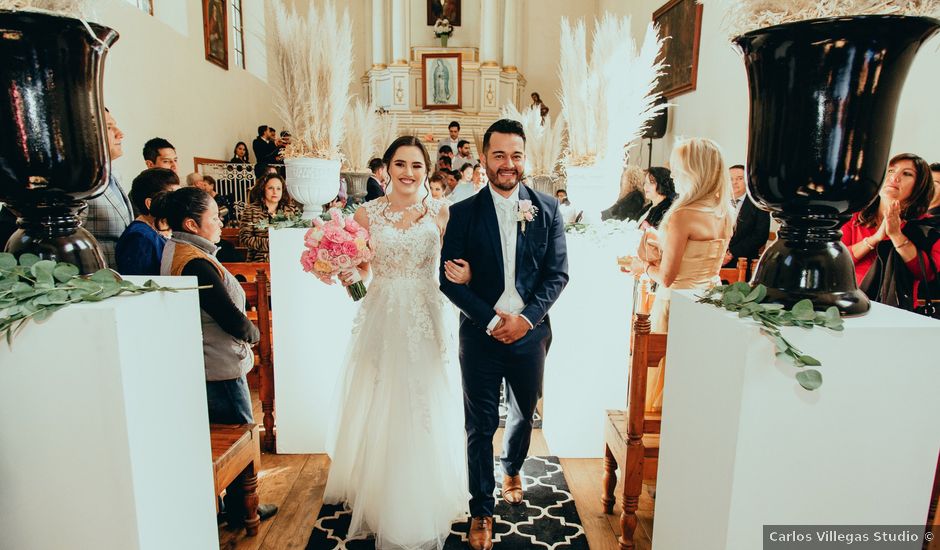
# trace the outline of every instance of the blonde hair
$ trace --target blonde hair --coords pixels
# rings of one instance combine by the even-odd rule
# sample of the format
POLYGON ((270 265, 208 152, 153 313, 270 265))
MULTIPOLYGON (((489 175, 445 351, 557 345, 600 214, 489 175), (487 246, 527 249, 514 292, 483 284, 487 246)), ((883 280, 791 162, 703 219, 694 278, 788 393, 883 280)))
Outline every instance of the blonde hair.
POLYGON ((676 190, 678 196, 664 216, 660 226, 665 228, 673 212, 681 208, 697 203, 714 207, 717 218, 724 220, 725 232, 730 233, 734 224, 734 212, 731 201, 732 189, 730 178, 720 147, 712 140, 705 138, 687 138, 677 142, 671 154, 670 163, 676 190))
POLYGON ((618 200, 622 199, 635 190, 642 190, 645 175, 643 170, 639 166, 633 165, 627 165, 623 170, 620 183, 620 191, 618 200))

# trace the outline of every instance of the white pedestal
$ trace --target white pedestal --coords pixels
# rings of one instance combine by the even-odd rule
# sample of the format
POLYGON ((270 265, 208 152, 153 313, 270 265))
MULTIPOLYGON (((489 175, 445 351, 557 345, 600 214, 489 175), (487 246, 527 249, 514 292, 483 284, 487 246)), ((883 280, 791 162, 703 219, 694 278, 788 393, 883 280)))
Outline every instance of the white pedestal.
POLYGON ((568 234, 567 238, 570 282, 550 312, 553 334, 553 340, 547 357, 544 377, 543 432, 551 454, 567 458, 602 457, 604 453, 604 428, 605 409, 625 408, 629 360, 629 321, 632 308, 632 278, 618 269, 616 257, 635 253, 640 232, 630 232, 606 238, 590 235, 568 234))
POLYGON ((940 412, 936 391, 940 384, 940 372, 933 347, 940 337, 940 322, 874 303, 868 316, 846 320, 844 333, 789 328, 783 333, 796 347, 822 361, 823 387, 813 392, 804 391, 794 379, 795 368, 774 358, 772 343, 754 326, 710 305, 694 304, 694 292, 674 292, 671 309, 653 547, 658 549, 749 550, 761 547, 763 524, 819 524, 919 525, 925 524, 940 443, 936 422, 940 412))
POLYGON ((349 341, 353 316, 358 307, 341 285, 328 286, 302 269, 300 262, 305 229, 283 229, 269 231, 274 349, 275 406, 278 453, 326 453, 326 433, 333 412, 335 392, 349 341))
MULTIPOLYGON (((21 549, 85 548, 143 550, 218 548, 198 300, 195 291, 113 298, 97 304, 68 306, 40 324, 31 323, 14 339, 12 350, 4 342, 0 347, 0 485, 0 548, 21 549)), ((156 278, 162 285, 195 286, 195 278, 156 278)))

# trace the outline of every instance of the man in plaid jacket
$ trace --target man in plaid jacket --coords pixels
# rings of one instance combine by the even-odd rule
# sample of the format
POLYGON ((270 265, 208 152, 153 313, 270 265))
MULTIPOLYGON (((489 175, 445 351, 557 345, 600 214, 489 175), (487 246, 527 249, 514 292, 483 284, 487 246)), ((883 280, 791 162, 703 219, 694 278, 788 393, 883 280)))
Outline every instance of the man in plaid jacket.
MULTIPOLYGON (((120 186, 112 170, 108 185, 103 193, 97 197, 89 200, 87 212, 83 225, 99 242, 108 267, 116 268, 115 246, 118 239, 134 218, 133 209, 127 195, 120 186)), ((107 135, 110 157, 112 161, 123 155, 122 145, 123 135, 114 118, 106 108, 107 135)))

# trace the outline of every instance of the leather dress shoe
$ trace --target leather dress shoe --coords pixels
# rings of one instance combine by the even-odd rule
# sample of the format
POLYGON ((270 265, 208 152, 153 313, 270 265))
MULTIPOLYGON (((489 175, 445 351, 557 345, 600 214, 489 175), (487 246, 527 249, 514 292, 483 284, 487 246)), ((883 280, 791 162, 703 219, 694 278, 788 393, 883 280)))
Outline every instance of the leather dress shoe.
POLYGON ((521 476, 518 474, 514 476, 503 475, 501 495, 506 502, 514 506, 522 504, 523 500, 523 492, 521 476))
MULTIPOLYGON (((224 521, 231 528, 239 528, 244 525, 246 513, 244 508, 234 510, 221 513, 221 522, 224 521)), ((277 505, 271 504, 259 504, 257 511, 260 520, 265 520, 275 515, 278 511, 277 505)))
POLYGON ((492 535, 493 537, 493 517, 489 516, 472 517, 468 537, 468 544, 471 549, 476 550, 489 550, 493 548, 492 535))

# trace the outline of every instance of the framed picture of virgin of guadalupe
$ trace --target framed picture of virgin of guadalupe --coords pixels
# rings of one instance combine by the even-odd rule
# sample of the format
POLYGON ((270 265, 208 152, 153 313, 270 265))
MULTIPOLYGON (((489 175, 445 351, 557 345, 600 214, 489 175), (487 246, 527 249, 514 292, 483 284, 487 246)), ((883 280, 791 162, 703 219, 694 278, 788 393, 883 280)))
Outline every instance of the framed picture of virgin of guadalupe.
POLYGON ((653 13, 653 21, 659 26, 660 36, 664 38, 662 57, 666 65, 665 74, 660 77, 656 91, 668 99, 696 89, 699 48, 703 6, 694 0, 670 0, 653 13))
POLYGON ((422 54, 423 109, 460 109, 462 104, 462 95, 461 80, 462 76, 461 55, 458 51, 453 53, 440 53, 422 54))

